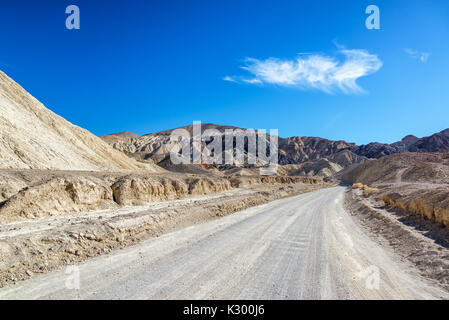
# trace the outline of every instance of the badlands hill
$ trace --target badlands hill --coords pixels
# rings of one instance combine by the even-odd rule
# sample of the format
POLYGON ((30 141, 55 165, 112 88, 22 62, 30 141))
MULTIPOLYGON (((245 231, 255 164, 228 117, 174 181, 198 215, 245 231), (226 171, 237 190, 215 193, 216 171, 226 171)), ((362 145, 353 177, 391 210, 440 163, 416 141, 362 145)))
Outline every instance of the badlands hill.
MULTIPOLYGON (((420 223, 425 220, 429 220, 449 228, 449 153, 422 153, 414 152, 389 155, 376 160, 370 160, 339 173, 343 182, 350 183, 356 183, 355 187, 363 186, 364 192, 377 194, 377 207, 384 205, 408 219, 421 218, 420 223)), ((438 226, 434 231, 440 232, 438 226)))
MULTIPOLYGON (((355 144, 342 141, 333 141, 321 138, 313 137, 299 137, 285 138, 279 137, 279 164, 285 166, 281 171, 285 175, 294 175, 329 177, 352 164, 362 162, 365 158, 355 154, 348 149, 355 147, 355 144)), ((141 136, 130 133, 126 133, 110 134, 101 138, 116 149, 124 152, 134 158, 146 160, 150 159, 167 169, 171 171, 181 172, 191 172, 204 169, 189 165, 185 165, 181 168, 178 166, 168 165, 169 156, 175 145, 170 142, 170 134, 174 129, 165 131, 141 136)), ((211 124, 202 124, 202 130, 211 129, 215 129, 224 134, 226 129, 242 129, 236 127, 211 124)), ((242 172, 231 166, 218 166, 220 170, 233 174, 242 172)), ((192 126, 186 126, 181 128, 186 130, 192 135, 192 126)), ((267 134, 267 147, 270 143, 270 138, 267 134)), ((247 142, 245 142, 245 150, 248 150, 247 142)), ((208 143, 204 141, 203 146, 208 143)))
MULTIPOLYGON (((145 160, 151 159, 156 162, 160 162, 164 160, 168 157, 174 146, 170 141, 170 136, 173 131, 177 129, 185 129, 193 137, 193 125, 188 126, 140 136, 130 132, 124 132, 107 135, 100 137, 114 148, 127 154, 134 158, 145 160)), ((222 126, 211 124, 201 124, 202 133, 203 132, 208 129, 215 129, 223 133, 227 129, 237 129, 239 128, 228 126, 222 126)))
MULTIPOLYGON (((290 164, 296 164, 319 159, 325 158, 336 155, 339 152, 355 146, 355 144, 342 141, 335 141, 314 137, 297 137, 285 138, 279 137, 279 163, 283 165, 290 164)), ((172 146, 170 143, 170 135, 175 129, 139 136, 132 133, 122 133, 112 134, 101 137, 101 138, 115 148, 130 154, 135 157, 140 157, 144 159, 151 158, 157 158, 161 156, 165 156, 169 154, 172 146)), ((229 126, 224 126, 213 124, 201 124, 202 131, 209 129, 215 129, 224 134, 226 129, 238 129, 245 130, 245 129, 229 126)), ((183 127, 176 129, 185 129, 192 135, 192 125, 183 127)), ((269 135, 266 142, 269 146, 269 135)))
POLYGON ((350 169, 345 170, 340 173, 343 182, 348 183, 354 183, 359 182, 368 185, 400 184, 447 185, 449 182, 449 153, 401 153, 387 156, 373 160, 369 160, 350 169))
POLYGON ((136 134, 129 132, 121 132, 114 134, 110 135, 106 135, 101 138, 106 142, 110 143, 117 141, 125 141, 130 138, 139 138, 140 136, 136 134))
POLYGON ((48 109, 9 77, 0 71, 0 169, 46 169, 69 170, 129 170, 162 171, 160 167, 150 164, 137 162, 111 147, 99 138, 87 131, 70 123, 48 109))

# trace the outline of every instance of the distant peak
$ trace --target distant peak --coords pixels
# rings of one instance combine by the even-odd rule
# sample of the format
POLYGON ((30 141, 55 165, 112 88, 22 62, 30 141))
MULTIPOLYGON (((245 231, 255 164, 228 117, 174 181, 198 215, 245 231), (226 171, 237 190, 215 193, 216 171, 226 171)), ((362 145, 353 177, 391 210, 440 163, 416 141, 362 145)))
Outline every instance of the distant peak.
POLYGON ((401 141, 404 142, 414 142, 418 140, 419 140, 419 138, 413 135, 409 135, 405 136, 401 141))
POLYGON ((123 131, 123 132, 116 133, 116 135, 136 135, 137 137, 137 134, 127 131, 123 131))
POLYGON ((140 137, 140 135, 127 131, 123 131, 123 132, 114 133, 106 135, 107 136, 112 136, 129 137, 140 137))

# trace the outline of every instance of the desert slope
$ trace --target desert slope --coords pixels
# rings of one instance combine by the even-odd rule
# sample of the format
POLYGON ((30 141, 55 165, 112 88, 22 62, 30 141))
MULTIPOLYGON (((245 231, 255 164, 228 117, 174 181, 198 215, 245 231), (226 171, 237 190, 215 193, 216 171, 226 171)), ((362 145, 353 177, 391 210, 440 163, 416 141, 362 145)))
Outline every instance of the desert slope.
POLYGON ((0 71, 0 169, 46 169, 69 170, 133 170, 162 171, 157 166, 149 164, 142 164, 115 150, 106 143, 88 131, 72 124, 48 109, 9 77, 0 71))
MULTIPOLYGON (((435 222, 449 229, 449 153, 403 153, 383 157, 376 160, 370 160, 338 173, 344 183, 358 183, 353 187, 358 187, 362 184, 377 187, 373 201, 374 206, 380 207, 383 205, 404 215, 414 214, 418 217, 435 222)), ((448 243, 449 239, 445 237, 444 241, 448 243)))
POLYGON ((354 183, 359 182, 364 184, 373 185, 398 184, 407 184, 442 185, 446 185, 449 181, 449 153, 401 153, 387 156, 374 160, 369 160, 339 173, 339 176, 344 183, 354 183))

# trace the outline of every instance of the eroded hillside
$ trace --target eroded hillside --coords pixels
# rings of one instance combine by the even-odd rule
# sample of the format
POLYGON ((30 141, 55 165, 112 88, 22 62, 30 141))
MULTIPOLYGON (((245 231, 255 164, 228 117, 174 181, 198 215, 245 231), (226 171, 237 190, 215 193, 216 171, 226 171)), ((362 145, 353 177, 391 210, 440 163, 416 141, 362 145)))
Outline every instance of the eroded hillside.
POLYGON ((106 143, 86 130, 72 124, 48 109, 0 70, 0 168, 7 169, 48 169, 71 170, 144 170, 154 172, 160 172, 164 170, 152 164, 138 162, 127 157, 122 153, 112 148, 106 143))

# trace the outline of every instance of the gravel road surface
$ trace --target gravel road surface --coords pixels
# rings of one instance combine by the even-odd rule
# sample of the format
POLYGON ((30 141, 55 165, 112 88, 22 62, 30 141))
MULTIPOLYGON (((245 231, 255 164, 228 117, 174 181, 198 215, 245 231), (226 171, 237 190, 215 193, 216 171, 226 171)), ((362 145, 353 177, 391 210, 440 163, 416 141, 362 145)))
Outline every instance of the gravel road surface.
POLYGON ((344 187, 335 187, 276 201, 236 213, 229 216, 161 236, 111 254, 92 259, 80 265, 33 278, 0 290, 0 299, 437 299, 448 298, 448 294, 436 285, 419 276, 418 271, 387 249, 374 242, 343 208, 344 187))

